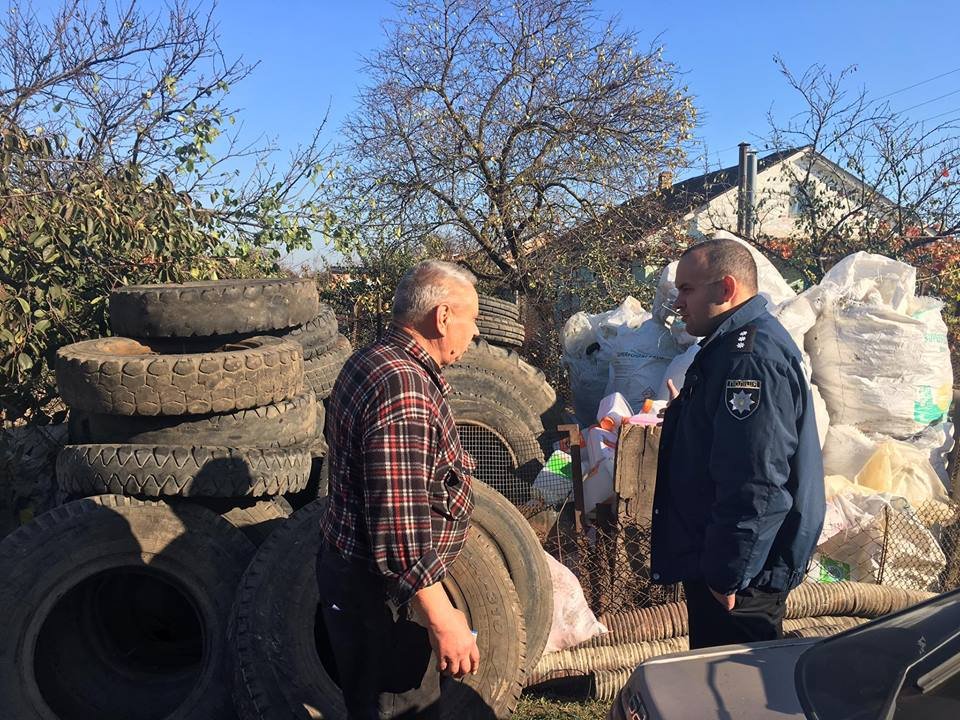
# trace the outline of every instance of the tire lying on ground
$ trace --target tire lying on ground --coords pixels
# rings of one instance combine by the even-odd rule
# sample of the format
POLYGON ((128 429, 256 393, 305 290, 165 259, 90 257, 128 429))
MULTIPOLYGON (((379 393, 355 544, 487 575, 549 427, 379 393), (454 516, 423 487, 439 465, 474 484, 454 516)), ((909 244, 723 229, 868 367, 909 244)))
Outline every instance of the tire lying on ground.
POLYGON ((225 649, 227 619, 238 582, 255 549, 242 533, 216 514, 198 506, 170 506, 116 496, 103 496, 75 501, 45 513, 0 541, 0 611, 5 623, 0 638, 0 694, 3 716, 20 720, 88 720, 92 718, 123 718, 127 720, 231 720, 236 717, 231 703, 225 649))
POLYGON ((191 416, 123 416, 71 410, 68 422, 70 441, 75 444, 128 443, 166 445, 208 445, 238 447, 286 447, 312 442, 315 438, 322 407, 310 390, 292 399, 244 410, 231 412, 191 416))
POLYGON ((561 406, 552 387, 548 384, 543 373, 527 363, 514 351, 494 346, 483 340, 473 342, 465 355, 455 364, 445 369, 444 375, 455 391, 464 395, 471 395, 501 405, 521 418, 535 435, 541 434, 545 428, 554 429, 560 419, 561 406))
POLYGON ((475 508, 472 518, 472 526, 484 535, 500 555, 511 577, 522 605, 527 632, 527 675, 535 667, 542 654, 548 638, 553 618, 553 596, 550 569, 540 542, 527 521, 514 505, 499 493, 481 482, 475 482, 474 486, 475 508))
POLYGON ((140 497, 221 497, 232 498, 269 496, 302 490, 309 476, 311 460, 309 449, 304 446, 265 449, 206 446, 171 446, 120 444, 65 445, 57 457, 57 480, 61 492, 73 497, 111 493, 140 497))
MULTIPOLYGON (((321 498, 295 513, 264 543, 246 571, 237 596, 230 632, 235 674, 235 704, 242 720, 284 720, 315 717, 337 720, 347 717, 341 693, 322 662, 321 654, 329 657, 322 621, 318 622, 318 594, 314 560, 321 539, 317 529, 327 501, 321 498)), ((440 709, 443 717, 461 720, 508 717, 518 701, 525 662, 525 632, 522 613, 514 586, 492 547, 475 531, 471 531, 463 551, 443 583, 454 604, 466 614, 471 627, 477 631, 481 658, 479 674, 445 685, 440 709)))
POLYGON ((254 279, 246 280, 204 281, 179 284, 143 285, 118 288, 110 296, 110 325, 115 335, 141 337, 183 337, 221 335, 277 330, 304 324, 317 316, 319 307, 317 289, 313 279, 254 279))
POLYGON ((57 353, 56 374, 58 389, 65 402, 73 408, 96 413, 146 416, 220 413, 251 408, 294 398, 303 391, 303 354, 299 344, 263 335, 229 345, 220 352, 181 354, 156 354, 149 345, 122 337, 104 338, 79 342, 60 348, 57 353))
POLYGON ((330 394, 335 381, 344 364, 353 351, 351 344, 345 336, 339 334, 334 344, 325 354, 316 357, 304 364, 304 377, 307 386, 313 390, 318 400, 326 399, 330 394))

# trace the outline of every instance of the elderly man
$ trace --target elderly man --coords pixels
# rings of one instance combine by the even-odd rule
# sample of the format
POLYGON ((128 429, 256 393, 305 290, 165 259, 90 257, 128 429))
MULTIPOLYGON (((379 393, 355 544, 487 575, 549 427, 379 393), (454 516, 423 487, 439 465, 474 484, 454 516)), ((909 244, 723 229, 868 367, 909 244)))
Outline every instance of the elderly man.
POLYGON ((476 672, 480 661, 476 640, 463 614, 452 606, 440 582, 462 548, 473 508, 471 458, 462 448, 454 420, 445 398, 450 390, 440 370, 460 359, 477 333, 478 298, 473 275, 452 264, 433 260, 417 264, 400 281, 394 298, 393 323, 382 340, 355 353, 344 365, 329 400, 328 426, 331 462, 329 504, 322 527, 323 541, 317 565, 321 607, 350 719, 439 717, 440 673, 457 677, 476 672))
POLYGON ((686 375, 682 390, 669 405, 664 418, 654 502, 652 537, 652 579, 663 584, 682 581, 688 605, 690 648, 781 638, 786 594, 803 579, 823 523, 825 506, 822 460, 810 390, 801 365, 801 353, 781 324, 766 311, 766 301, 757 294, 757 267, 747 247, 733 240, 710 240, 686 250, 679 262, 676 277, 678 310, 690 333, 705 338, 686 375))

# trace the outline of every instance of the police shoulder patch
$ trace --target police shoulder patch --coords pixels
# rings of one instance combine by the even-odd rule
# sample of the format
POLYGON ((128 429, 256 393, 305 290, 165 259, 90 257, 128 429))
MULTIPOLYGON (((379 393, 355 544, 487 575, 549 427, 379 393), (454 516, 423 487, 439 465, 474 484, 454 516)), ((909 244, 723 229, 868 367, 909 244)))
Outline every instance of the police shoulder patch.
POLYGON ((725 403, 728 412, 735 418, 739 420, 745 419, 753 414, 759 406, 761 401, 761 381, 748 379, 728 379, 726 382, 725 403))
POLYGON ((754 339, 757 331, 756 327, 752 325, 748 325, 737 330, 733 333, 735 340, 733 352, 742 353, 750 353, 753 349, 754 339))

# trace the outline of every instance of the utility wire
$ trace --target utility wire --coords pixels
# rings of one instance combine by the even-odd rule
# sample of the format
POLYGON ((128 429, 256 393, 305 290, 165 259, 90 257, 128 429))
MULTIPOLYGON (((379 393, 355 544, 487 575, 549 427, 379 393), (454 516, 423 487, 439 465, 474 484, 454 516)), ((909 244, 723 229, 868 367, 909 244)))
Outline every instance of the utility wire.
POLYGON ((872 101, 875 102, 920 86, 955 73, 960 72, 960 67, 952 70, 942 73, 933 77, 922 80, 913 84, 888 93, 878 97, 872 101))

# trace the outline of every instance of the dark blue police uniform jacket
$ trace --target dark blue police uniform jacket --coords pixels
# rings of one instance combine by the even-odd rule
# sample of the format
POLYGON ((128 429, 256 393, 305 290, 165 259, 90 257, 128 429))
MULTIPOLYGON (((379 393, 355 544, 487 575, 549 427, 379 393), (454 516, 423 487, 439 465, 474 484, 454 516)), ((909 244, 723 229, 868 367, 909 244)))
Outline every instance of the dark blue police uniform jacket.
POLYGON ((671 583, 683 580, 704 580, 714 591, 729 594, 749 586, 772 592, 787 591, 802 581, 823 525, 825 506, 823 465, 810 389, 804 377, 800 352, 782 325, 766 311, 766 299, 756 295, 725 320, 698 353, 687 371, 680 395, 666 410, 663 424, 653 510, 651 570, 654 582, 671 583))

